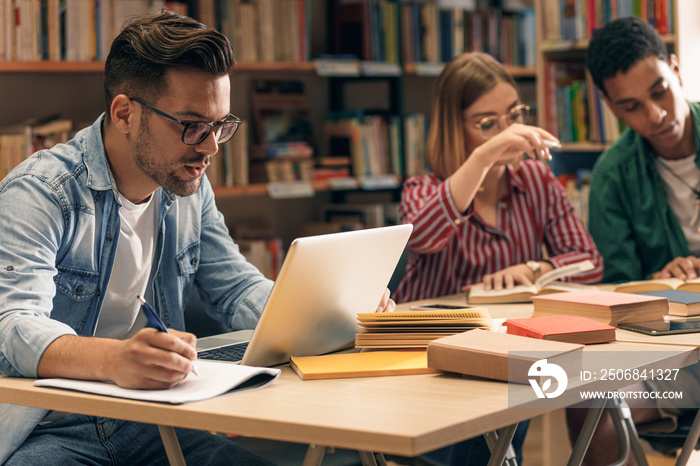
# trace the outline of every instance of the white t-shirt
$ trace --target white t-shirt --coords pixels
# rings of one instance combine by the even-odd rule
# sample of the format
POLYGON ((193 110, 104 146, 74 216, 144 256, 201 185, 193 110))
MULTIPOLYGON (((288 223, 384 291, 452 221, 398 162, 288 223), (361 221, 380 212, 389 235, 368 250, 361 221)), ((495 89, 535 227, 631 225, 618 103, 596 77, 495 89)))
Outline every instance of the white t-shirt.
POLYGON ((147 321, 141 310, 137 296, 143 296, 152 303, 153 290, 151 284, 151 274, 154 257, 156 225, 158 220, 158 200, 156 195, 152 195, 148 201, 137 205, 132 203, 119 194, 122 205, 119 212, 121 222, 119 238, 115 255, 114 264, 97 325, 95 336, 122 339, 129 338, 145 326, 147 321))
POLYGON ((655 166, 666 187, 669 205, 676 216, 687 241, 690 253, 695 256, 700 256, 700 234, 697 230, 700 226, 700 204, 697 194, 691 190, 688 185, 700 193, 700 171, 695 163, 695 153, 685 158, 674 160, 659 160, 658 155, 655 161, 655 166), (678 178, 671 173, 669 169, 679 177, 683 179, 686 184, 682 183, 678 178))

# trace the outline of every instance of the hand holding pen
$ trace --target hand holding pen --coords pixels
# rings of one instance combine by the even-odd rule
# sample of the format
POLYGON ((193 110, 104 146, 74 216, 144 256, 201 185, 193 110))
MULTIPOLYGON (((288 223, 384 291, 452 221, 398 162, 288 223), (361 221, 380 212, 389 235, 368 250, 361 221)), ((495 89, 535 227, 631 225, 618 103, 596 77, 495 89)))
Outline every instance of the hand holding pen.
MULTIPOLYGON (((158 315, 148 302, 143 298, 141 296, 137 296, 137 299, 141 302, 141 307, 148 321, 148 325, 162 332, 170 333, 167 328, 158 315)), ((197 377, 199 374, 193 363, 192 365, 192 371, 197 377)))

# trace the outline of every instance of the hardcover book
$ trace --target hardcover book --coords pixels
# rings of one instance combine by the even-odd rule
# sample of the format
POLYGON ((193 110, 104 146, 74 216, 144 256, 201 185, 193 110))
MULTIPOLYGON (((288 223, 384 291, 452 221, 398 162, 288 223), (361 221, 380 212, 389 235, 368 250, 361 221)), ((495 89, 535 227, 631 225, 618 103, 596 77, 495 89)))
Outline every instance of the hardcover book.
POLYGON ((586 318, 574 315, 554 315, 550 316, 534 317, 519 319, 508 319, 503 323, 508 328, 506 333, 540 339, 573 343, 586 344, 607 342, 616 340, 615 327, 586 318))
POLYGON ((608 291, 591 290, 555 294, 533 297, 534 308, 533 317, 568 314, 582 316, 609 325, 615 325, 622 322, 661 321, 668 312, 670 307, 666 298, 608 291))
POLYGON ((677 316, 695 316, 700 315, 700 293, 692 291, 684 291, 676 289, 663 289, 665 290, 650 291, 644 292, 639 294, 667 298, 669 302, 669 314, 677 316))
POLYGON ((579 372, 582 366, 582 351, 583 345, 553 341, 541 340, 496 332, 490 332, 477 329, 434 340, 428 344, 428 367, 450 372, 518 383, 527 384, 530 377, 528 373, 533 364, 542 359, 560 366, 570 376, 579 372))

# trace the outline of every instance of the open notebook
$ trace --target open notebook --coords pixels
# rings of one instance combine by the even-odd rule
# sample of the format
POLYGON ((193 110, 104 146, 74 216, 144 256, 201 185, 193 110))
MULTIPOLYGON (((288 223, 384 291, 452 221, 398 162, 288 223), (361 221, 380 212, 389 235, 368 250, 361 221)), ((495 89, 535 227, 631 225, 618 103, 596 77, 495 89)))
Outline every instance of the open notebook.
POLYGON ((375 310, 398 262, 412 230, 412 225, 392 226, 298 238, 290 246, 276 282, 252 337, 250 331, 235 332, 198 339, 198 358, 222 360, 256 366, 271 366, 288 362, 291 356, 310 356, 323 354, 350 347, 354 344, 358 313, 369 313, 375 310), (244 354, 220 354, 236 349, 244 354))

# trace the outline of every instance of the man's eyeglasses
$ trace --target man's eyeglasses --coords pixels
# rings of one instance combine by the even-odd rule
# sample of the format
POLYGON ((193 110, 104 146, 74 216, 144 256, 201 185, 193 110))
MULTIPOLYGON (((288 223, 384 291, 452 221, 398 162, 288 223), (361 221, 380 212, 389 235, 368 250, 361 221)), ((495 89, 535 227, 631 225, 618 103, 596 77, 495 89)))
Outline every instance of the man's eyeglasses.
POLYGON ((519 104, 511 109, 508 113, 498 116, 489 116, 484 118, 474 125, 480 132, 483 137, 488 139, 494 136, 504 129, 514 123, 525 123, 528 117, 530 108, 527 104, 519 104))
POLYGON ((181 120, 170 115, 152 106, 137 98, 130 97, 130 100, 135 101, 148 108, 159 115, 179 123, 184 126, 182 137, 182 142, 188 145, 196 145, 204 141, 213 130, 219 144, 224 143, 231 139, 237 130, 241 123, 240 119, 230 113, 222 122, 212 123, 181 120))

